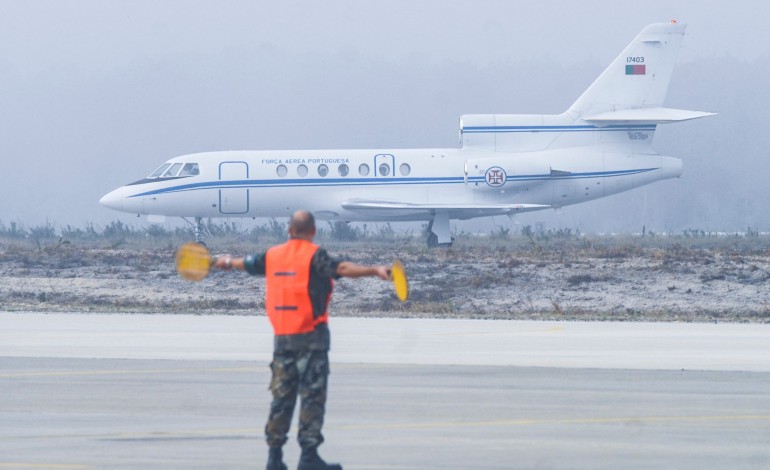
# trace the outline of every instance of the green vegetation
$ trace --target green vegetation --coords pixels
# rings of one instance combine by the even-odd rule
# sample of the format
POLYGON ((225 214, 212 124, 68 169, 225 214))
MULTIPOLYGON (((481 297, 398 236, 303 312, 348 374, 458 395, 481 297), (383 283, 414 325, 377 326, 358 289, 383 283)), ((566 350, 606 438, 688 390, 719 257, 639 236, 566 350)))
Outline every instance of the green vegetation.
MULTIPOLYGON (((692 256, 692 250, 706 249, 720 252, 757 253, 770 250, 770 235, 749 227, 744 232, 726 233, 693 228, 677 233, 657 233, 645 230, 640 234, 586 234, 571 228, 547 229, 527 225, 516 229, 500 225, 487 234, 473 234, 462 231, 453 233, 454 245, 450 248, 438 248, 445 250, 491 248, 507 251, 527 251, 543 254, 580 250, 592 252, 610 258, 638 256, 644 251, 659 250, 692 256)), ((35 247, 39 250, 50 250, 63 245, 111 249, 124 248, 151 249, 166 249, 177 246, 194 238, 193 225, 172 227, 154 224, 142 227, 130 225, 118 220, 102 226, 87 222, 82 228, 69 225, 57 226, 49 222, 43 224, 27 226, 20 222, 6 222, 0 219, 0 244, 35 247)), ((336 221, 319 223, 317 241, 334 248, 357 247, 370 243, 398 247, 411 254, 429 252, 424 240, 428 225, 424 223, 420 231, 398 231, 389 224, 354 224, 336 221)), ((205 224, 204 239, 208 245, 230 249, 251 248, 278 243, 286 239, 287 225, 285 221, 270 219, 262 224, 248 227, 239 221, 217 221, 205 224)))

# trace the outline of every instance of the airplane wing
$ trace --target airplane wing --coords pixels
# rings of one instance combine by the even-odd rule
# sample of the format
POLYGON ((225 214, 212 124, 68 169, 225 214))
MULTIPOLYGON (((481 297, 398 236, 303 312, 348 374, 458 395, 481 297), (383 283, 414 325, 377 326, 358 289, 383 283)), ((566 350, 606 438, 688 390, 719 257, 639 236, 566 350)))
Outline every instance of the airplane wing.
POLYGON ((446 212, 449 218, 463 220, 478 217, 505 215, 547 209, 553 207, 549 205, 533 204, 495 204, 487 205, 465 204, 421 204, 390 201, 356 199, 343 202, 342 207, 347 210, 378 217, 383 216, 408 218, 412 220, 428 220, 437 212, 446 212))

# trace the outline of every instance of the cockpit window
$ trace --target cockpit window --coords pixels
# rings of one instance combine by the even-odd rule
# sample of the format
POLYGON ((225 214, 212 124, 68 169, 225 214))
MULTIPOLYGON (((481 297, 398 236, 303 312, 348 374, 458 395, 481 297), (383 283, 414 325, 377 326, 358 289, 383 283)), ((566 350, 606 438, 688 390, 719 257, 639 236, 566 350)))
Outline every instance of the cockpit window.
POLYGON ((199 163, 165 163, 146 178, 147 180, 154 179, 170 178, 177 177, 196 176, 200 174, 199 163))
POLYGON ((165 163, 150 175, 149 174, 148 178, 157 178, 161 176, 171 165, 170 163, 165 163))
POLYGON ((199 167, 197 163, 185 163, 179 175, 180 176, 194 176, 199 175, 199 167))
POLYGON ((163 173, 162 177, 166 178, 168 177, 172 177, 176 176, 180 169, 183 165, 182 163, 175 163, 164 173, 163 173))
POLYGON ((199 163, 177 163, 167 162, 162 165, 147 177, 141 180, 129 184, 133 185, 158 182, 168 179, 172 179, 185 177, 196 176, 200 174, 199 163))

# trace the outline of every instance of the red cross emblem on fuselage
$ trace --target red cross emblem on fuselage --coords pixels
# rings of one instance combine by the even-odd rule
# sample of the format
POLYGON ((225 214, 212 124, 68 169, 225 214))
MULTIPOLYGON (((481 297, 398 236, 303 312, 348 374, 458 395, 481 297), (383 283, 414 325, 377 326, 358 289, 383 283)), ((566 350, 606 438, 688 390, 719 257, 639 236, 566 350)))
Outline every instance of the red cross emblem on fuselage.
POLYGON ((490 186, 495 187, 502 186, 506 181, 506 173, 502 168, 498 167, 492 167, 487 170, 485 175, 486 183, 490 186))

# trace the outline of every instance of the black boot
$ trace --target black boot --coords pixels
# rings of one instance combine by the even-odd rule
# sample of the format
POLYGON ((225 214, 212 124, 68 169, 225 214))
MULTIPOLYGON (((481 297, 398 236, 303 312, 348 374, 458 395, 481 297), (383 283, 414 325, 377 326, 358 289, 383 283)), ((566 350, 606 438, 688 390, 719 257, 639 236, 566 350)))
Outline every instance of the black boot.
POLYGON ((268 460, 266 470, 288 470, 287 467, 282 460, 283 455, 281 447, 271 447, 269 450, 268 460))
POLYGON ((342 466, 339 464, 327 464, 318 454, 316 448, 309 448, 307 449, 303 449, 301 455, 298 467, 298 470, 342 470, 342 466))

